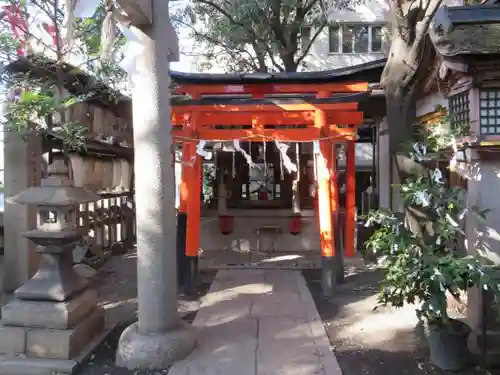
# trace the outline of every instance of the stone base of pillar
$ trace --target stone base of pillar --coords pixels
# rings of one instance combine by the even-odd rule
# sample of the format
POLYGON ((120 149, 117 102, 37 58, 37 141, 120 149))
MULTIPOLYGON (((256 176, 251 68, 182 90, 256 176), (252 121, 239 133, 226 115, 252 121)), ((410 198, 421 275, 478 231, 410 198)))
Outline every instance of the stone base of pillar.
POLYGON ((187 296, 195 296, 197 292, 198 276, 198 266, 199 258, 197 257, 186 256, 185 259, 184 280, 183 284, 184 288, 184 291, 187 296))
POLYGON ((181 322, 178 328, 162 333, 145 335, 141 335, 138 330, 138 323, 136 322, 125 329, 119 340, 116 356, 116 365, 132 370, 140 369, 155 370, 168 369, 174 362, 186 358, 196 346, 196 330, 191 326, 181 322))
POLYGON ((336 272, 335 270, 336 282, 338 284, 343 284, 345 280, 344 254, 343 233, 343 227, 340 221, 338 214, 333 216, 332 220, 333 224, 335 236, 335 256, 336 272))
POLYGON ((177 253, 177 274, 179 288, 184 286, 184 276, 186 273, 186 254, 185 256, 186 241, 187 213, 182 212, 177 212, 177 241, 176 245, 177 253))
POLYGON ((481 332, 473 330, 470 335, 468 340, 469 344, 469 349, 478 360, 479 363, 484 364, 489 367, 490 366, 496 366, 500 365, 500 331, 487 331, 485 339, 481 332), (486 350, 482 349, 486 346, 486 350))
MULTIPOLYGON (((480 363, 485 366, 494 366, 500 364, 500 325, 498 321, 498 311, 495 305, 493 296, 491 292, 478 287, 473 287, 468 290, 466 299, 467 307, 466 306, 467 323, 471 328, 471 333, 468 339, 468 345, 469 349, 477 358, 480 363)), ((500 279, 498 275, 494 279, 500 279)))
POLYGON ((336 271, 337 267, 336 265, 335 258, 333 257, 322 256, 321 268, 322 272, 322 285, 323 297, 328 298, 333 297, 336 286, 337 277, 336 276, 336 271))

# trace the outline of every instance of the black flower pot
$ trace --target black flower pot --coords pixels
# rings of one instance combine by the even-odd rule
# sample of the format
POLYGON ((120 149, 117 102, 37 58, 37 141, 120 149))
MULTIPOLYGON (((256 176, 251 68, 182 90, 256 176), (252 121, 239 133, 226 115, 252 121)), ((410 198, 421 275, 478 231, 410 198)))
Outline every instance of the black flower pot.
POLYGON ((449 371, 459 371, 472 365, 471 354, 468 349, 467 344, 467 340, 471 330, 466 324, 458 320, 451 319, 449 324, 437 324, 429 323, 428 328, 428 341, 430 352, 430 359, 432 364, 441 369, 449 371))

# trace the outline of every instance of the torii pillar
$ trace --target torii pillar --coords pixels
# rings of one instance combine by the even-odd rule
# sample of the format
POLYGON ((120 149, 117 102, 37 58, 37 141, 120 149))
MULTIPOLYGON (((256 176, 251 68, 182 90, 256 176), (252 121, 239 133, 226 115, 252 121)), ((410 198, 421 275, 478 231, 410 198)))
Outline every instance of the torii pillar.
POLYGON ((132 29, 145 48, 137 60, 138 73, 133 76, 133 119, 135 159, 135 181, 137 237, 138 321, 125 329, 119 340, 116 356, 117 365, 135 370, 168 369, 174 362, 187 356, 195 346, 195 335, 190 327, 182 323, 177 311, 176 238, 175 185, 172 156, 169 62, 172 58, 172 51, 178 51, 178 41, 169 20, 169 0, 117 0, 131 21, 132 29))

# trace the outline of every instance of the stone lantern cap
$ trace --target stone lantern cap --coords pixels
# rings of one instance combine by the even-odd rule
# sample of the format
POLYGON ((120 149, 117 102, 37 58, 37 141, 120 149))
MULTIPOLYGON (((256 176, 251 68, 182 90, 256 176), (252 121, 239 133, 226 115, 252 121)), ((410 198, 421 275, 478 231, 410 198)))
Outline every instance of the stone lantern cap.
POLYGON ((49 177, 43 180, 41 186, 37 187, 30 187, 16 195, 7 199, 8 203, 16 203, 26 205, 33 205, 51 207, 57 207, 74 206, 90 202, 94 202, 100 200, 100 196, 82 187, 75 187, 68 175, 68 169, 63 160, 55 160, 47 169, 49 177))
POLYGON ((100 200, 100 196, 82 187, 66 186, 44 186, 40 187, 31 187, 14 196, 7 199, 8 203, 16 203, 26 205, 31 205, 55 207, 73 206, 90 202, 94 202, 100 200))

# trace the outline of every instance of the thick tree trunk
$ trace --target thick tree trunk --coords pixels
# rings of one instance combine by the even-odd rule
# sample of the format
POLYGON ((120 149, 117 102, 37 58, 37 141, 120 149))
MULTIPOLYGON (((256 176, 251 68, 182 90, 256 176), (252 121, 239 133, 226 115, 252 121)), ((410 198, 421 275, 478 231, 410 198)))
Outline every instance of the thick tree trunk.
POLYGON ((433 54, 423 45, 422 52, 419 57, 419 61, 409 59, 411 47, 401 38, 393 41, 388 62, 383 74, 386 100, 386 114, 389 136, 390 174, 391 178, 390 203, 391 207, 394 212, 404 213, 406 222, 412 232, 418 235, 424 235, 427 215, 423 212, 412 207, 405 207, 399 193, 398 185, 403 182, 410 176, 426 173, 426 167, 408 157, 408 148, 415 139, 416 127, 415 129, 417 96, 422 83, 427 79, 427 68, 420 65, 428 65, 428 61, 433 62, 433 54), (422 59, 422 56, 430 56, 430 59, 422 59), (426 64, 419 63, 426 60, 426 64))
POLYGON ((403 181, 407 174, 404 167, 407 163, 404 162, 402 152, 406 144, 411 141, 414 130, 413 124, 416 117, 415 95, 411 92, 406 93, 400 87, 395 87, 390 90, 386 88, 386 112, 389 135, 389 154, 391 158, 390 163, 390 173, 392 185, 390 195, 390 203, 393 210, 400 211, 402 207, 397 194, 398 188, 394 185, 403 181))
MULTIPOLYGON (((417 95, 423 84, 428 78, 429 68, 434 63, 434 52, 429 42, 424 38, 419 53, 412 53, 412 46, 405 41, 400 35, 394 35, 388 61, 382 76, 382 82, 385 89, 386 103, 386 113, 389 136, 389 150, 391 157, 391 180, 393 184, 403 180, 409 175, 422 172, 423 167, 406 156, 405 147, 414 139, 416 114, 417 95), (425 60, 425 64, 420 63, 425 60)), ((394 195, 394 189, 392 189, 391 204, 393 209, 402 208, 399 204, 394 205, 398 200, 394 195)))
POLYGON ((296 61, 295 62, 295 57, 297 50, 295 49, 293 53, 285 52, 287 53, 281 53, 280 56, 281 60, 282 58, 284 68, 286 72, 296 72, 298 67, 298 65, 296 61))

